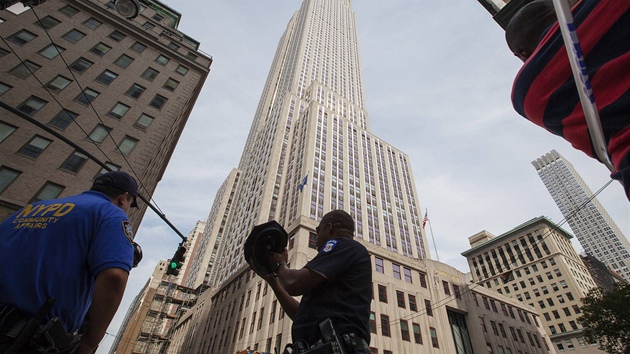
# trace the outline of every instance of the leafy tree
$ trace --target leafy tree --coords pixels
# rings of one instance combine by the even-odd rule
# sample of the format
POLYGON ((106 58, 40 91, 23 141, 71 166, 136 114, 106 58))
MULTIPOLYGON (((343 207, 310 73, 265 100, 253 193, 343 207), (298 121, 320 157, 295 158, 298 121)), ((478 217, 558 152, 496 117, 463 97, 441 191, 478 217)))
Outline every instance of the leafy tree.
POLYGON ((581 309, 583 314, 580 320, 584 328, 585 339, 589 342, 599 342, 600 348, 608 353, 615 354, 630 354, 630 284, 615 284, 614 289, 609 291, 605 291, 601 288, 593 288, 582 301, 583 305, 581 309))

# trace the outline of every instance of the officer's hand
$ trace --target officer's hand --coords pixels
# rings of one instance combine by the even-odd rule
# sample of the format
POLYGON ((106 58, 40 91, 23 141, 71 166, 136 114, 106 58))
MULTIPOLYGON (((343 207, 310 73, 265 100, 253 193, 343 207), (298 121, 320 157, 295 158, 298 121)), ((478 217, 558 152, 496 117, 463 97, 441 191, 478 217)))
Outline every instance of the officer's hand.
POLYGON ((266 254, 271 263, 272 264, 276 264, 279 262, 283 262, 287 263, 288 261, 288 251, 285 247, 282 253, 269 252, 266 254))
POLYGON ((275 279, 275 277, 273 275, 273 273, 267 274, 261 274, 259 270, 254 266, 254 261, 250 256, 250 259, 248 261, 249 264, 251 269, 259 276, 268 282, 273 279, 275 279))

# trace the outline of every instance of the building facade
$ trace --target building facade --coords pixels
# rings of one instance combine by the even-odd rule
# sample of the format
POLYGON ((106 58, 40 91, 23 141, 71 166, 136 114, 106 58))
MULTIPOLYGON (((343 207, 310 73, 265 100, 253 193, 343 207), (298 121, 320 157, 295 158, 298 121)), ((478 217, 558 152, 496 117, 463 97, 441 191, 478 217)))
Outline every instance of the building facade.
MULTIPOLYGON (((537 312, 527 305, 471 282, 469 276, 445 264, 427 259, 412 259, 361 240, 371 254, 373 267, 373 298, 370 315, 371 353, 499 353, 503 354, 534 353, 555 353, 537 312)), ((175 330, 179 333, 180 326, 189 330, 184 340, 178 338, 177 343, 185 343, 178 353, 231 353, 247 349, 271 353, 282 352, 284 346, 291 341, 290 335, 291 321, 284 313, 271 290, 264 281, 247 268, 243 268, 227 281, 225 286, 207 291, 201 295, 197 304, 189 313, 194 317, 182 319, 175 330)), ((313 258, 317 251, 309 246, 305 258, 313 258)), ((292 243, 293 255, 297 245, 292 243)))
POLYGON ((575 353, 604 353, 597 348, 597 343, 591 344, 584 342, 582 325, 579 323, 581 300, 596 284, 581 259, 570 243, 571 235, 545 217, 538 217, 496 237, 485 230, 469 238, 471 248, 462 254, 467 258, 474 282, 485 288, 493 290, 529 305, 531 310, 540 313, 543 325, 557 352, 576 350, 575 353))
POLYGON ((178 284, 177 278, 166 276, 167 262, 161 260, 156 267, 152 275, 130 306, 116 336, 109 353, 138 353, 153 354, 164 353, 171 343, 170 339, 175 335, 175 324, 180 318, 184 317, 196 301, 197 295, 194 289, 187 288, 178 284))
POLYGON ((538 174, 565 218, 586 253, 596 258, 621 275, 626 281, 630 281, 630 243, 625 236, 593 194, 582 178, 570 163, 556 151, 553 150, 532 162, 538 174))
MULTIPOLYGON (((158 1, 143 0, 140 14, 133 20, 125 20, 115 12, 113 1, 99 0, 50 0, 23 12, 0 11, 0 70, 4 73, 0 79, 0 101, 18 110, 50 130, 44 129, 1 107, 0 127, 0 220, 31 202, 77 194, 89 188, 93 180, 104 168, 50 132, 57 132, 111 168, 123 170, 134 176, 138 182, 140 193, 149 200, 163 174, 209 71, 212 58, 199 50, 199 43, 177 29, 182 15, 158 1)), ((140 210, 131 211, 130 219, 137 229, 147 207, 145 203, 140 203, 140 210)))

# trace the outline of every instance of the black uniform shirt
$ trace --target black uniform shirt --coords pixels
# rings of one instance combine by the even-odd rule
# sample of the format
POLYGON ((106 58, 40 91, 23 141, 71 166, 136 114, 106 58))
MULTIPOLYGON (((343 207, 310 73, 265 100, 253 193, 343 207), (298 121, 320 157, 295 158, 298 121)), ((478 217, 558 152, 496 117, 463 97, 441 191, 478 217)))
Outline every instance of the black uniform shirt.
POLYGON ((302 296, 292 327, 292 338, 294 342, 301 339, 306 340, 310 345, 322 337, 318 324, 327 318, 331 318, 338 333, 355 333, 370 343, 369 321, 370 305, 372 297, 372 285, 371 262, 369 254, 365 247, 358 242, 349 238, 338 238, 327 242, 322 248, 316 257, 304 266, 324 276, 326 281, 302 296))

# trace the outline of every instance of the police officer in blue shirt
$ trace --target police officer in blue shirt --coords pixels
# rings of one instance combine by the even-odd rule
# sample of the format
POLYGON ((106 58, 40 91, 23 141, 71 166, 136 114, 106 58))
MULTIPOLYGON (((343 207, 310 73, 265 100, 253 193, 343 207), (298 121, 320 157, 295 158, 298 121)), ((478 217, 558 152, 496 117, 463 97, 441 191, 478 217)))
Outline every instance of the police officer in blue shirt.
POLYGON ((32 353, 55 352, 94 353, 121 301, 130 270, 134 265, 134 252, 133 231, 127 215, 131 207, 137 207, 136 199, 138 194, 136 181, 129 174, 119 171, 104 173, 96 178, 91 189, 79 195, 59 199, 42 201, 27 205, 0 224, 0 257, 3 263, 0 281, 0 352, 32 353), (87 332, 77 335, 87 314, 90 320, 87 332))
POLYGON ((372 290, 371 259, 367 249, 354 239, 354 223, 351 216, 343 210, 334 210, 323 216, 316 230, 318 255, 300 269, 291 269, 287 266, 288 254, 286 247, 282 254, 269 252, 270 261, 275 262, 274 271, 271 275, 260 275, 269 283, 285 312, 293 320, 292 331, 293 342, 304 341, 310 346, 323 339, 319 324, 327 319, 331 319, 336 331, 340 336, 346 353, 369 353, 369 319, 372 290), (300 303, 292 297, 302 295, 300 303))

